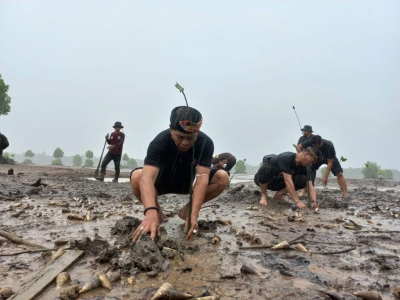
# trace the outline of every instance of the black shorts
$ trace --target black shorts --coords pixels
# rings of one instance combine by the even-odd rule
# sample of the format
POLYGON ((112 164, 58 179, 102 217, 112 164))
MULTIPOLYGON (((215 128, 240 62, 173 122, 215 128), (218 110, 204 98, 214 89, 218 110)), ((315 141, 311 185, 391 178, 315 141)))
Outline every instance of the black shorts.
MULTIPOLYGON (((277 176, 272 178, 269 182, 265 182, 263 183, 268 183, 268 185, 267 189, 273 191, 278 191, 283 189, 286 188, 286 184, 285 184, 283 176, 277 176)), ((306 176, 302 174, 295 174, 291 176, 296 190, 298 190, 306 187, 306 176)), ((257 186, 259 186, 259 174, 257 173, 254 178, 254 181, 257 186)))
MULTIPOLYGON (((182 182, 175 182, 175 184, 166 184, 164 183, 168 182, 168 178, 160 178, 160 176, 158 176, 154 185, 157 191, 158 196, 159 195, 168 194, 174 193, 172 194, 189 194, 190 192, 190 184, 180 181, 182 182)), ((216 169, 212 169, 210 170, 209 179, 209 184, 216 172, 221 170, 216 169)), ((143 167, 138 167, 131 171, 130 176, 130 181, 132 176, 133 172, 139 169, 143 169, 143 167)))
MULTIPOLYGON (((333 161, 333 165, 331 171, 334 176, 336 176, 340 173, 343 173, 343 170, 337 157, 334 157, 333 161)), ((321 165, 327 165, 327 160, 324 161, 317 164, 312 165, 311 168, 314 173, 319 169, 321 165)))

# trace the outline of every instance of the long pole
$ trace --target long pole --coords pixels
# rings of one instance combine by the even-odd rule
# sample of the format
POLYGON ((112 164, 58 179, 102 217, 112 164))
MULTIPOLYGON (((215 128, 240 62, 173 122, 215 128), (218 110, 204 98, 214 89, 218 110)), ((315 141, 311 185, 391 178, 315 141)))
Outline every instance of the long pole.
POLYGON ((107 139, 104 144, 103 148, 99 161, 98 166, 95 172, 95 177, 98 177, 99 173, 99 170, 101 163, 103 155, 107 141, 107 139))
POLYGON ((302 131, 301 128, 300 122, 296 111, 295 108, 295 106, 293 106, 293 109, 296 115, 299 125, 301 131, 302 131))

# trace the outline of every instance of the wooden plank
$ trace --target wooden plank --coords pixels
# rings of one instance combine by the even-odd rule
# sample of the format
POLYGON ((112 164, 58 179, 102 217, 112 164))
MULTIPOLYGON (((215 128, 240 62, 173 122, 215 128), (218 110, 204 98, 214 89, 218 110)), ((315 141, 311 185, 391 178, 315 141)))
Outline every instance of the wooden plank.
POLYGON ((66 270, 80 258, 84 255, 84 251, 78 250, 67 250, 64 254, 40 271, 28 282, 14 295, 7 299, 12 300, 30 300, 34 299, 49 286, 53 283, 58 274, 66 270))

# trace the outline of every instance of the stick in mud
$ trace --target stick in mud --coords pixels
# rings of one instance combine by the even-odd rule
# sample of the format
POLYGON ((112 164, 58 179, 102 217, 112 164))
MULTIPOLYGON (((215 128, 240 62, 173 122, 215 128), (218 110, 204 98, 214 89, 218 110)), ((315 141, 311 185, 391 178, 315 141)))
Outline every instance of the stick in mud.
MULTIPOLYGON (((243 247, 238 248, 241 250, 258 249, 267 249, 273 247, 273 245, 267 245, 263 246, 259 246, 243 247)), ((307 235, 309 233, 306 233, 288 242, 289 244, 293 244, 296 241, 307 235)), ((318 252, 317 254, 319 254, 318 252)))
POLYGON ((30 250, 21 251, 12 253, 8 253, 2 254, 0 252, 0 256, 14 256, 26 253, 34 253, 48 251, 54 251, 58 250, 57 248, 51 249, 49 249, 45 248, 47 249, 30 250))
POLYGON ((103 155, 107 141, 107 139, 104 144, 103 148, 99 161, 98 166, 95 172, 95 178, 99 176, 99 171, 103 155))
MULTIPOLYGON (((10 232, 5 231, 0 229, 0 236, 2 236, 6 238, 12 242, 17 244, 21 244, 27 246, 39 248, 44 249, 47 247, 26 241, 24 239, 20 238, 14 234, 10 232)), ((49 248, 48 250, 50 250, 49 248)))
POLYGON ((356 248, 354 245, 353 247, 346 249, 337 251, 323 252, 311 252, 310 250, 310 254, 317 254, 326 255, 339 254, 349 252, 356 249, 356 248))

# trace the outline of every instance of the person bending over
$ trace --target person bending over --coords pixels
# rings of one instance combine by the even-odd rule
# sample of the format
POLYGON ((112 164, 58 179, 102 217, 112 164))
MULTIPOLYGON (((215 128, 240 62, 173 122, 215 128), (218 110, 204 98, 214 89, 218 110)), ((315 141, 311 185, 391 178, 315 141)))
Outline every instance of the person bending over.
POLYGON ((343 193, 343 197, 346 198, 348 197, 347 184, 346 180, 343 174, 343 170, 341 166, 339 161, 336 156, 335 148, 332 142, 328 140, 322 139, 322 136, 316 135, 309 140, 297 146, 298 151, 302 151, 301 150, 311 146, 315 147, 319 149, 321 153, 321 157, 319 158, 319 162, 311 167, 312 174, 312 182, 314 186, 314 184, 316 173, 320 166, 326 164, 327 166, 325 173, 322 179, 322 184, 326 185, 328 181, 328 177, 331 171, 336 178, 337 176, 337 181, 343 193))
MULTIPOLYGON (((288 193, 294 201, 297 207, 304 209, 308 207, 299 200, 296 190, 304 188, 310 179, 307 179, 306 174, 306 167, 316 163, 320 154, 319 150, 315 148, 310 147, 299 153, 286 152, 276 155, 268 155, 263 157, 263 164, 255 175, 254 180, 256 184, 260 187, 262 196, 260 202, 261 205, 268 205, 267 198, 268 200, 267 189, 277 191, 274 196, 275 199, 283 199, 283 194, 288 193)), ((310 184, 309 184, 312 207, 314 209, 318 207, 318 203, 316 201, 316 193, 314 187, 310 184)))
POLYGON ((220 169, 225 170, 228 174, 230 177, 230 171, 236 163, 236 157, 234 156, 230 153, 222 153, 220 154, 215 156, 212 160, 212 169, 220 169))
POLYGON ((222 170, 215 169, 210 171, 214 148, 213 141, 204 133, 200 131, 203 119, 201 113, 192 107, 181 106, 173 109, 171 113, 169 129, 165 130, 158 134, 150 144, 147 151, 147 155, 144 161, 144 167, 133 170, 131 174, 131 185, 133 193, 142 203, 144 208, 144 219, 133 234, 133 241, 136 242, 142 234, 150 233, 151 238, 154 239, 156 235, 160 236, 159 226, 163 220, 161 208, 158 201, 158 196, 171 193, 180 194, 189 194, 191 185, 194 185, 192 203, 191 224, 188 224, 189 203, 179 210, 178 215, 185 223, 185 230, 188 231, 186 238, 190 239, 197 233, 199 212, 203 203, 210 201, 222 193, 229 182, 228 174, 222 170), (190 181, 194 176, 195 182, 190 181))

